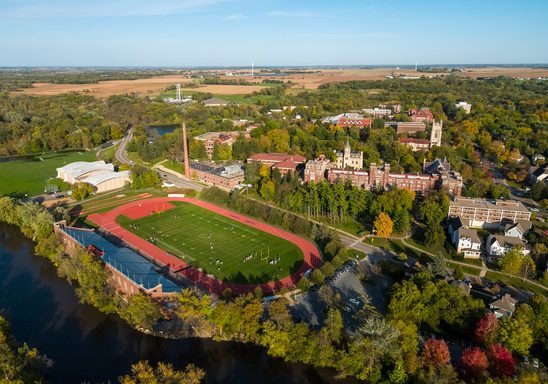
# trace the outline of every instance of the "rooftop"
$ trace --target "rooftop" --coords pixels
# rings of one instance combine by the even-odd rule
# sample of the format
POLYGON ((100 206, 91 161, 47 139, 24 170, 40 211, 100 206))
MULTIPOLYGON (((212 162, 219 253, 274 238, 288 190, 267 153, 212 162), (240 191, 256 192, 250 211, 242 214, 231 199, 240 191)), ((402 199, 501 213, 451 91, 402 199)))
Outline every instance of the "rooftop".
POLYGON ((424 144, 429 145, 430 143, 431 142, 427 139, 423 139, 407 138, 399 138, 399 142, 405 144, 409 143, 420 144, 424 144))
POLYGON ((450 206, 463 207, 467 207, 479 209, 506 210, 512 210, 526 212, 530 212, 520 201, 512 200, 495 200, 479 199, 460 197, 456 197, 451 201, 450 206))
POLYGON ((291 161, 297 163, 301 163, 305 161, 305 157, 298 155, 292 155, 284 153, 259 153, 252 155, 249 159, 256 161, 280 162, 287 161, 291 161))
POLYGON ((111 164, 107 164, 101 160, 102 161, 88 162, 77 162, 71 163, 57 169, 58 174, 62 172, 65 176, 76 179, 88 173, 96 171, 114 171, 114 166, 111 164))
POLYGON ((105 171, 98 174, 92 175, 82 180, 83 182, 96 186, 106 181, 119 178, 129 178, 131 175, 131 171, 128 170, 119 172, 109 171, 105 171))
POLYGON ((477 243, 481 243, 481 241, 478 235, 476 230, 471 229, 463 227, 462 227, 458 229, 458 235, 459 239, 464 238, 470 238, 472 242, 477 243))
POLYGON ((81 229, 70 227, 63 227, 64 232, 66 233, 85 248, 91 245, 105 253, 100 258, 104 262, 117 270, 146 290, 152 289, 161 284, 163 292, 175 292, 180 290, 179 286, 159 273, 159 268, 144 258, 128 248, 124 247, 118 247, 92 230, 81 229))

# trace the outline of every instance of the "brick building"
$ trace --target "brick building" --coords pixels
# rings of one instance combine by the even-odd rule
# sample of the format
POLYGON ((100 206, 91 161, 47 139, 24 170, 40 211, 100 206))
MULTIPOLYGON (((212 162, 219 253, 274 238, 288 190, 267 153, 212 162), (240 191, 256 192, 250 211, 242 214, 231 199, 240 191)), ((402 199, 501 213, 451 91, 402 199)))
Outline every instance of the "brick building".
POLYGON ((54 231, 62 237, 66 249, 69 254, 84 250, 89 252, 102 261, 104 265, 111 273, 110 283, 119 291, 128 296, 141 292, 155 298, 173 295, 181 291, 180 287, 159 272, 158 266, 129 248, 117 246, 91 229, 68 227, 65 222, 54 223, 54 231))
POLYGON ((191 177, 199 180, 207 184, 208 184, 230 190, 243 183, 244 179, 244 171, 242 165, 238 163, 227 164, 219 166, 214 163, 196 162, 191 162, 191 177))
POLYGON ((408 114, 414 122, 432 122, 434 117, 433 116, 432 112, 427 108, 423 108, 419 109, 409 109, 408 114))
MULTIPOLYGON (((445 190, 452 195, 459 196, 462 192, 462 177, 457 173, 443 170, 437 171, 427 174, 408 174, 390 173, 390 164, 384 164, 381 170, 375 163, 371 163, 369 171, 363 170, 353 170, 334 168, 330 168, 327 172, 327 179, 331 184, 340 181, 345 182, 349 180, 353 186, 360 187, 368 190, 375 189, 388 189, 392 188, 407 189, 414 191, 418 194, 426 195, 433 190, 445 190)), ((305 168, 305 180, 307 179, 306 170, 305 168)))
POLYGON ((430 141, 427 139, 405 138, 400 138, 399 137, 398 142, 407 146, 411 148, 413 152, 415 152, 421 150, 429 150, 430 148, 430 141))
POLYGON ((283 177, 291 170, 294 174, 297 170, 297 167, 301 164, 306 160, 304 156, 298 155, 293 155, 282 153, 259 153, 253 155, 247 159, 247 163, 259 162, 272 168, 273 169, 278 169, 283 177))
POLYGON ((386 122, 384 127, 395 127, 398 135, 403 134, 415 134, 419 132, 424 132, 426 129, 426 124, 423 122, 386 122))
POLYGON ((326 171, 333 166, 330 160, 326 159, 324 155, 320 155, 317 159, 308 161, 305 166, 304 175, 304 181, 308 183, 308 182, 312 181, 317 182, 325 180, 326 171))
POLYGON ((226 144, 232 146, 233 142, 244 132, 236 131, 231 132, 207 132, 195 137, 195 139, 203 142, 208 159, 212 159, 215 146, 216 145, 226 144))

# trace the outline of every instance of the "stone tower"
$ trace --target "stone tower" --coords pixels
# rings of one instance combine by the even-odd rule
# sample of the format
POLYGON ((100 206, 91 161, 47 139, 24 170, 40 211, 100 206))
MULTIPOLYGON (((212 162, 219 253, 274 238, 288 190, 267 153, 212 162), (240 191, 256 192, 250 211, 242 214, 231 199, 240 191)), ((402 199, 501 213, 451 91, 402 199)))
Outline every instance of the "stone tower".
POLYGON ((442 130, 443 125, 443 121, 441 120, 438 122, 434 121, 433 123, 430 140, 430 149, 434 146, 441 146, 442 130))

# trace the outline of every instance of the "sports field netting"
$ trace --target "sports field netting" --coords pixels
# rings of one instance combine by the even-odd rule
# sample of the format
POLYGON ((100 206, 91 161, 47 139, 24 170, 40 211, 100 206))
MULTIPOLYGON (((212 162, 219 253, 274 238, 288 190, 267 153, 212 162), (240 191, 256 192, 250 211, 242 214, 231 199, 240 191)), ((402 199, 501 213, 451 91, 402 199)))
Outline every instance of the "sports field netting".
POLYGON ((191 265, 226 282, 241 283, 263 283, 288 276, 297 270, 303 262, 303 254, 299 247, 291 242, 190 203, 180 202, 171 202, 176 207, 160 213, 154 213, 136 220, 132 220, 125 216, 119 216, 117 220, 121 226, 181 259, 191 265))

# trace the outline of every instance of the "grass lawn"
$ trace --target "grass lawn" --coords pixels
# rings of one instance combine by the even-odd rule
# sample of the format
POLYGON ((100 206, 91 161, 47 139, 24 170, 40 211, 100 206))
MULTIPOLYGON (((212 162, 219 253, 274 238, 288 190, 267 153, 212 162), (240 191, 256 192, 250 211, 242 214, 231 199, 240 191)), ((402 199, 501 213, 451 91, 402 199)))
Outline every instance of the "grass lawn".
POLYGON ((312 218, 318 221, 338 229, 353 235, 357 235, 364 230, 364 226, 360 223, 351 217, 347 217, 343 223, 339 223, 339 222, 332 224, 328 219, 324 217, 318 218, 312 218))
POLYGON ((171 160, 167 160, 161 164, 162 166, 171 170, 179 173, 184 175, 185 171, 185 167, 184 164, 180 163, 177 161, 171 160))
POLYGON ((494 272, 489 271, 486 273, 486 277, 491 280, 501 282, 510 286, 521 289, 527 290, 534 293, 546 296, 547 291, 537 286, 533 285, 522 279, 515 277, 510 277, 494 272))
POLYGON ((117 149, 119 144, 117 144, 100 151, 97 154, 97 158, 101 160, 103 160, 107 162, 112 162, 116 161, 115 157, 115 153, 117 149))
POLYGON ((159 247, 207 273, 212 274, 225 282, 244 283, 261 283, 286 277, 296 271, 302 264, 304 255, 296 245, 288 241, 189 203, 173 202, 176 207, 161 213, 133 220, 121 215, 117 220, 124 228, 154 243, 159 247))
POLYGON ((96 154, 93 150, 83 152, 72 152, 52 153, 43 155, 31 156, 22 159, 0 162, 0 194, 9 195, 23 195, 27 194, 31 196, 42 194, 45 188, 46 180, 57 175, 56 168, 61 167, 67 164, 78 161, 96 161, 96 154))

